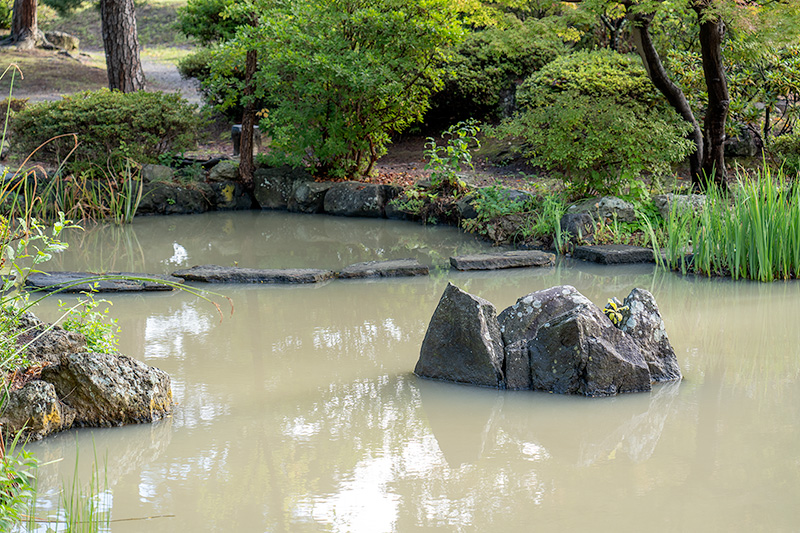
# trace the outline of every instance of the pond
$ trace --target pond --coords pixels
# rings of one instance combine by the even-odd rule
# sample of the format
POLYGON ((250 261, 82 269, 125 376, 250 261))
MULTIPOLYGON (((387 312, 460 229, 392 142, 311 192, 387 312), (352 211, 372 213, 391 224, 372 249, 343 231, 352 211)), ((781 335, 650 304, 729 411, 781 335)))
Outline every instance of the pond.
MULTIPOLYGON (((162 516, 148 521, 114 521, 114 532, 262 531, 266 532, 549 531, 605 530, 702 531, 796 530, 800 513, 800 283, 760 284, 688 278, 658 271, 651 265, 608 267, 563 261, 555 268, 461 273, 446 268, 449 255, 489 250, 487 245, 453 229, 425 227, 410 223, 257 212, 138 219, 128 228, 99 227, 69 236, 73 247, 52 262, 51 269, 101 269, 161 273, 205 263, 254 267, 342 267, 358 261, 412 257, 434 267, 430 278, 338 281, 312 286, 239 285, 211 287, 234 301, 235 313, 222 319, 210 303, 183 292, 109 296, 121 329, 120 351, 170 373, 177 404, 173 416, 154 424, 67 432, 30 446, 42 463, 56 462, 40 467, 40 515, 57 505, 56 490, 76 472, 86 486, 96 457, 107 488, 97 496, 114 520, 162 516), (681 383, 655 386, 653 392, 598 399, 482 389, 417 379, 412 373, 427 324, 448 281, 503 308, 529 292, 569 283, 602 307, 611 296, 622 298, 635 286, 655 294, 685 377, 681 383)), ((50 321, 58 315, 54 297, 38 309, 50 321)))

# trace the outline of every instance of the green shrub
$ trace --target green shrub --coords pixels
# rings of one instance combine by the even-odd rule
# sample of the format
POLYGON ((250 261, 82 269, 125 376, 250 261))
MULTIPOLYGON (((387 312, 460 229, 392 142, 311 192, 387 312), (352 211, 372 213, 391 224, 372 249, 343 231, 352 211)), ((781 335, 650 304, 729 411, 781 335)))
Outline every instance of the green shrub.
POLYGON ((793 133, 791 134, 786 134, 776 137, 772 143, 771 150, 779 159, 788 173, 800 173, 800 133, 793 133))
POLYGON ((622 103, 633 101, 651 107, 661 104, 663 99, 649 79, 638 58, 613 52, 608 50, 582 51, 557 58, 526 79, 517 90, 517 102, 520 108, 533 108, 543 105, 549 105, 555 96, 564 92, 572 92, 588 96, 610 98, 622 103))
POLYGON ((229 0, 188 0, 186 6, 178 9, 178 30, 188 37, 194 37, 202 46, 227 40, 233 37, 236 32, 236 28, 244 22, 226 12, 233 2, 229 0))
POLYGON ((438 126, 472 118, 483 120, 492 120, 502 115, 504 108, 508 107, 503 101, 503 96, 513 96, 518 83, 561 54, 566 53, 566 47, 554 31, 546 31, 544 21, 531 19, 523 23, 517 23, 507 27, 495 27, 473 32, 455 50, 452 57, 445 66, 446 72, 444 88, 433 97, 431 110, 426 114, 426 121, 429 125, 438 126))
POLYGON ((524 144, 522 155, 533 164, 561 173, 570 186, 574 195, 579 197, 594 194, 621 194, 640 187, 638 180, 645 171, 659 176, 670 172, 670 165, 685 158, 694 147, 685 137, 689 127, 678 115, 668 110, 649 109, 635 101, 622 105, 612 97, 599 97, 570 92, 553 95, 550 104, 531 109, 502 124, 495 130, 495 134, 520 139, 524 144))
POLYGON ((12 16, 13 10, 12 11, 13 3, 9 0, 0 0, 0 29, 11 29, 12 16))
POLYGON ((124 93, 105 90, 87 91, 64 97, 62 100, 29 105, 13 118, 14 149, 27 155, 42 145, 36 153, 37 158, 50 162, 62 162, 74 148, 69 164, 74 168, 85 168, 94 164, 104 164, 109 158, 124 155, 142 163, 155 163, 160 154, 194 148, 201 120, 194 107, 176 94, 142 92, 124 93), (77 135, 78 147, 74 142, 73 133, 77 135))
POLYGON ((84 0, 42 0, 43 4, 53 9, 62 17, 67 17, 76 10, 83 4, 84 0))

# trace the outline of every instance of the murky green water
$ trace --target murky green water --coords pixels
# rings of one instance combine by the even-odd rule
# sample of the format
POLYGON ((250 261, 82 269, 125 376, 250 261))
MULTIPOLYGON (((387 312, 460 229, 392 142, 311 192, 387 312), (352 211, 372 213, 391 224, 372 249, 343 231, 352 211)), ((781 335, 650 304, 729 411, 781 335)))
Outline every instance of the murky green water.
MULTIPOLYGON (((240 213, 135 220, 134 228, 92 230, 73 239, 73 247, 53 267, 165 272, 204 263, 261 267, 338 267, 364 260, 414 257, 439 269, 428 279, 334 282, 319 286, 214 286, 235 302, 235 314, 221 321, 212 305, 184 293, 113 296, 113 314, 120 318, 122 352, 170 372, 177 405, 173 417, 155 424, 111 429, 72 431, 31 446, 41 461, 62 460, 40 470, 44 513, 61 481, 71 481, 78 445, 80 478, 88 482, 95 450, 109 485, 100 498, 115 520, 163 515, 175 517, 112 523, 112 531, 336 532, 483 531, 798 531, 800 519, 800 283, 765 285, 691 279, 655 272, 652 266, 616 267, 571 264, 552 269, 463 274, 443 268, 450 254, 479 251, 486 246, 455 231, 400 223, 267 213, 240 213), (656 296, 685 376, 683 383, 659 386, 653 392, 608 399, 589 399, 524 392, 501 392, 420 380, 411 373, 427 323, 448 280, 493 302, 500 310, 529 292, 568 282, 600 305, 612 296, 624 297, 635 286, 646 288, 656 296)), ((55 305, 49 302, 39 314, 54 319, 55 305)))

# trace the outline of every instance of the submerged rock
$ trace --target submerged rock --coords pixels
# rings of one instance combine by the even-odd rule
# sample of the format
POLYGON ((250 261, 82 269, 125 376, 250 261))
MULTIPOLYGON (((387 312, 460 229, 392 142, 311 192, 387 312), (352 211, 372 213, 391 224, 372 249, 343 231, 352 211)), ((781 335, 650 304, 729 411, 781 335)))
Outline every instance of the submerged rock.
POLYGON ((129 292, 152 291, 167 291, 174 290, 173 284, 179 284, 184 281, 176 277, 141 273, 121 272, 110 272, 103 274, 87 272, 55 271, 51 272, 38 272, 30 275, 26 280, 26 286, 45 291, 56 291, 69 293, 88 292, 129 292), (100 276, 119 276, 128 278, 91 280, 100 276))
MULTIPOLYGON (((678 380, 681 376, 675 355, 667 337, 661 317, 652 295, 642 289, 634 289, 625 301, 621 330, 593 303, 571 286, 559 286, 526 295, 501 313, 497 320, 501 334, 502 359, 498 366, 496 358, 479 355, 478 361, 490 360, 501 376, 495 386, 521 390, 534 390, 590 396, 607 396, 627 392, 650 391, 652 382, 678 380)), ((474 377, 464 378, 465 368, 472 366, 477 354, 494 353, 491 349, 480 347, 483 339, 494 348, 490 332, 493 321, 487 314, 491 304, 448 285, 428 329, 415 373, 422 376, 467 383, 476 382, 474 377), (421 366, 433 367, 429 361, 435 361, 435 371, 421 372, 421 366)), ((478 384, 493 386, 484 377, 478 384)))
POLYGON ((504 381, 502 368, 503 358, 503 345, 495 308, 490 302, 467 293, 449 283, 433 315, 421 347, 420 357, 413 372, 420 377, 439 379, 490 387, 504 387, 504 381))

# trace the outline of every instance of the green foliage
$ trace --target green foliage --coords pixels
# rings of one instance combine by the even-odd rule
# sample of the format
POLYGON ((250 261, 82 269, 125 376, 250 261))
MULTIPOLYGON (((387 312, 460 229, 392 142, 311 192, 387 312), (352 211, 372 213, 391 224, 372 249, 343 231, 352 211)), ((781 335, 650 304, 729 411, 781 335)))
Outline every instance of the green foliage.
POLYGON ((503 112, 503 96, 513 95, 518 81, 524 79, 559 55, 566 53, 567 48, 554 30, 552 20, 544 21, 529 19, 524 23, 518 22, 501 27, 493 27, 470 33, 456 49, 445 66, 446 75, 443 89, 434 96, 431 109, 426 115, 426 122, 451 124, 471 117, 482 120, 498 118, 503 112))
POLYGON ((706 193, 706 199, 700 212, 679 208, 679 203, 675 201, 666 223, 666 237, 660 244, 665 251, 667 265, 684 273, 691 272, 703 275, 729 275, 735 279, 746 278, 765 282, 800 277, 800 188, 792 184, 785 174, 779 171, 775 176, 766 164, 755 176, 741 175, 730 197, 712 186, 706 193))
POLYGON ((118 353, 118 331, 117 320, 109 317, 110 302, 106 300, 95 300, 92 294, 86 294, 84 298, 76 304, 71 305, 59 300, 59 306, 65 313, 65 317, 60 324, 65 330, 80 333, 86 337, 88 351, 103 353, 118 353), (97 309, 102 304, 108 304, 102 312, 97 309))
POLYGON ((237 27, 246 22, 227 13, 228 8, 233 5, 232 0, 188 0, 186 5, 178 10, 178 30, 187 36, 196 39, 201 45, 206 46, 215 43, 229 40, 235 35, 237 27))
POLYGON ((68 96, 60 100, 29 105, 14 117, 13 128, 16 151, 27 154, 36 151, 36 157, 52 162, 59 162, 70 156, 71 168, 90 167, 92 163, 103 165, 111 157, 128 156, 140 163, 155 162, 159 154, 193 148, 201 120, 194 107, 176 94, 143 92, 123 93, 117 91, 101 90, 83 92, 68 96), (77 134, 77 147, 74 136, 65 134, 77 134))
POLYGON ((18 441, 19 435, 13 441, 4 455, 0 456, 0 531, 10 531, 23 522, 27 514, 30 500, 34 493, 35 475, 37 462, 31 451, 23 450, 18 441))
POLYGON ((557 58, 526 79, 517 90, 517 102, 521 108, 534 108, 551 104, 558 95, 565 92, 606 99, 611 98, 622 104, 633 102, 649 107, 658 106, 663 100, 651 82, 637 57, 620 54, 607 50, 598 51, 582 51, 557 58))
MULTIPOLYGON (((249 48, 258 50, 258 70, 255 81, 255 99, 270 103, 259 125, 270 138, 272 150, 282 155, 285 162, 298 166, 303 165, 318 175, 337 177, 356 177, 368 172, 376 159, 384 153, 390 134, 401 131, 420 118, 426 109, 431 92, 440 85, 441 71, 432 65, 439 64, 446 47, 454 43, 461 33, 460 25, 451 14, 448 0, 423 0, 412 2, 401 0, 344 0, 333 2, 327 0, 275 1, 254 2, 260 23, 256 26, 242 26, 236 39, 225 46, 233 53, 215 55, 209 85, 229 86, 232 74, 244 63, 241 59, 249 48)), ((223 107, 239 105, 243 91, 242 85, 234 85, 222 103, 223 107)))
POLYGON ((693 150, 693 144, 684 137, 689 126, 670 110, 650 109, 634 101, 623 104, 609 96, 593 96, 572 92, 562 92, 549 97, 549 104, 531 109, 500 125, 494 133, 502 137, 513 137, 524 141, 523 156, 533 164, 561 173, 576 197, 594 194, 620 194, 640 188, 638 181, 645 171, 657 177, 669 172, 671 164, 682 160, 693 150))
POLYGON ((795 174, 800 173, 800 132, 797 133, 785 134, 778 137, 772 142, 771 150, 779 159, 784 166, 784 170, 788 173, 790 172, 795 174))
POLYGON ((0 29, 10 29, 12 20, 13 8, 13 2, 10 0, 0 0, 0 29))
POLYGON ((480 149, 480 143, 476 136, 481 131, 475 120, 461 122, 452 126, 442 133, 442 137, 447 143, 441 147, 433 137, 427 137, 424 153, 428 161, 425 168, 431 171, 431 177, 432 187, 436 189, 448 188, 453 189, 463 189, 465 185, 458 175, 466 168, 473 169, 472 154, 471 149, 480 149))
POLYGON ((42 0, 43 4, 54 9, 60 17, 67 17, 80 7, 84 2, 84 0, 42 0))

